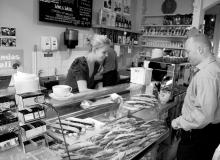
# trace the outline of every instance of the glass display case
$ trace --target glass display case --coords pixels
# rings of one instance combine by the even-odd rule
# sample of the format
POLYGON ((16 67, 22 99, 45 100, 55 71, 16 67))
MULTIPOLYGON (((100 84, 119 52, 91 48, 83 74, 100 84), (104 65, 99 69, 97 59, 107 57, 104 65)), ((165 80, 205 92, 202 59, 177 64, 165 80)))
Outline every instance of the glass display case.
MULTIPOLYGON (((166 125, 165 121, 162 120, 158 113, 162 111, 160 106, 154 96, 141 93, 142 87, 138 92, 136 87, 136 91, 132 90, 123 100, 119 97, 120 100, 115 103, 99 106, 65 115, 61 117, 61 122, 64 127, 65 132, 64 132, 66 141, 68 144, 68 148, 71 159, 83 158, 92 159, 140 159, 146 155, 150 151, 169 136, 169 130, 166 125), (74 131, 72 127, 76 127, 76 125, 79 130, 74 131)), ((57 119, 50 119, 48 122, 48 135, 54 139, 62 142, 63 140, 57 119)), ((59 152, 61 157, 68 160, 68 156, 63 143, 50 146, 51 149, 59 152)))
MULTIPOLYGON (((152 95, 142 94, 145 93, 146 87, 141 85, 133 84, 125 84, 127 85, 113 87, 100 91, 95 95, 90 94, 86 96, 84 95, 78 95, 72 100, 62 102, 50 101, 59 112, 64 135, 65 138, 68 145, 68 150, 72 159, 77 159, 84 158, 97 160, 98 159, 110 159, 114 160, 115 158, 124 159, 140 159, 149 155, 163 141, 169 136, 170 131, 165 122, 166 114, 168 109, 175 107, 176 103, 175 101, 166 104, 162 104, 152 95), (94 105, 89 108, 85 109, 80 108, 79 103, 86 99, 96 99, 96 101, 103 101, 108 103, 101 103, 98 105, 94 105), (123 92, 122 94, 112 101, 108 94, 123 92), (69 107, 72 108, 76 107, 78 108, 71 111, 65 109, 69 107)), ((45 155, 55 154, 57 159, 68 159, 67 151, 65 147, 60 125, 56 116, 55 118, 45 119, 46 125, 46 131, 44 135, 46 139, 46 149, 40 148, 41 152, 43 149, 45 155)), ((12 149, 0 153, 0 158, 7 159, 11 156, 17 157, 25 159, 29 156, 35 157, 35 153, 39 153, 39 149, 31 151, 27 154, 22 150, 21 145, 12 149)), ((36 146, 40 146, 34 141, 29 144, 36 146)), ((54 112, 51 110, 45 110, 49 112, 54 112)))

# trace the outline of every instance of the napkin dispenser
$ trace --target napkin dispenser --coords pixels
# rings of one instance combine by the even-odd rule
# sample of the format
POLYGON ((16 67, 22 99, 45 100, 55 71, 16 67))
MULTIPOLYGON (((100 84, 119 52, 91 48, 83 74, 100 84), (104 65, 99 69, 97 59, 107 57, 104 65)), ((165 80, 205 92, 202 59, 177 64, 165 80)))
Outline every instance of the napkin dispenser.
POLYGON ((64 43, 67 47, 68 48, 72 49, 76 47, 78 44, 78 31, 76 30, 66 28, 66 31, 64 33, 64 43))

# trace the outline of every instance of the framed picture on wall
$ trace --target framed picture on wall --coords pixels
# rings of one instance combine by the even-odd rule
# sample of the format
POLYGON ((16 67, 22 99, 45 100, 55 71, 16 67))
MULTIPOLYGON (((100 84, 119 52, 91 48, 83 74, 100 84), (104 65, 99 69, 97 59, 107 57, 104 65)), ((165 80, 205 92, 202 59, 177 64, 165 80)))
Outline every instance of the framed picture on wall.
POLYGON ((1 46, 4 47, 16 47, 16 38, 1 38, 1 46))
POLYGON ((115 0, 114 3, 114 11, 117 12, 122 12, 122 0, 115 0))
POLYGON ((104 0, 104 8, 109 9, 111 9, 112 1, 110 0, 104 0))
POLYGON ((126 14, 130 14, 131 4, 131 0, 123 0, 123 12, 126 14))
POLYGON ((14 28, 5 27, 1 27, 1 35, 4 36, 16 36, 16 29, 14 28))

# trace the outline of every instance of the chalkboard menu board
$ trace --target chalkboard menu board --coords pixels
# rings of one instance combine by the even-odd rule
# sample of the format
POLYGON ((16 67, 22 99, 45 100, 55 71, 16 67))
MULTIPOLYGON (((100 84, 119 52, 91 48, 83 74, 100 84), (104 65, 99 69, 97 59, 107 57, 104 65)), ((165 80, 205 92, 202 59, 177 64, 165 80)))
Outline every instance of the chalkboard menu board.
POLYGON ((45 22, 57 23, 71 25, 81 27, 91 27, 92 17, 92 0, 39 0, 39 20, 45 22))

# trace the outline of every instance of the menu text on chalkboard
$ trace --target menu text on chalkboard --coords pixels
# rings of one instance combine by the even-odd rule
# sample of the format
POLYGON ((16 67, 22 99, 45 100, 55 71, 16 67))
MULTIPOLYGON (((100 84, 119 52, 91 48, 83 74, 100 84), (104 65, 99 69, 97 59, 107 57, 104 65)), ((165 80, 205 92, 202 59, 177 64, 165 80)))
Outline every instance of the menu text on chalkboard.
POLYGON ((91 27, 92 19, 92 0, 39 0, 39 20, 45 22, 57 23, 81 27, 91 27))

